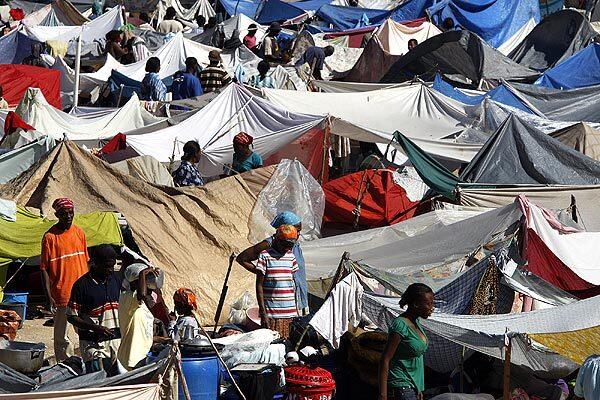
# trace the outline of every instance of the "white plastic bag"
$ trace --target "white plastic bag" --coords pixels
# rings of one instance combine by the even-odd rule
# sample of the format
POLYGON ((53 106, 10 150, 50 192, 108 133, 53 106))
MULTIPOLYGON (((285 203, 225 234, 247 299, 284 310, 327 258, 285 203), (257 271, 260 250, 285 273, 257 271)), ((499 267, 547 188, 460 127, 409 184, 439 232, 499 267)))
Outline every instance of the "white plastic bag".
POLYGON ((246 320, 246 311, 254 305, 257 304, 250 292, 245 291, 243 295, 231 305, 229 315, 228 322, 235 324, 244 324, 246 320))

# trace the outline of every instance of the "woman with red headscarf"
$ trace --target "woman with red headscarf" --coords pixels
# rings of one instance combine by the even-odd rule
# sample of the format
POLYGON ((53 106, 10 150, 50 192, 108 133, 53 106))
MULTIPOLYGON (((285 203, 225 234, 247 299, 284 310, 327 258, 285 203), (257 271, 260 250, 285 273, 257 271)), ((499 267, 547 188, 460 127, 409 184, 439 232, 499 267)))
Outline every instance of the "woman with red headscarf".
POLYGON ((186 326, 190 326, 193 328, 198 329, 199 325, 194 315, 194 311, 197 310, 197 300, 194 292, 186 288, 180 288, 174 293, 173 298, 175 310, 178 316, 176 321, 171 321, 168 328, 169 336, 174 339, 179 340, 180 333, 184 330, 186 326))
POLYGON ((253 137, 244 132, 241 132, 234 137, 233 142, 234 152, 232 165, 228 175, 234 175, 237 173, 243 173, 263 166, 263 161, 261 157, 258 153, 252 151, 251 146, 253 142, 253 137))

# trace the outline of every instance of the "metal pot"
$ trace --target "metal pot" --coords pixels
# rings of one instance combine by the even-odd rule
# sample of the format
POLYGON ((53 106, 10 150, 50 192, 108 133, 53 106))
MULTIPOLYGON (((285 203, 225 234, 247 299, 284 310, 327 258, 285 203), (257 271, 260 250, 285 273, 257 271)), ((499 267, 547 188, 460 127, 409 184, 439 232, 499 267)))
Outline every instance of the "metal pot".
POLYGON ((46 346, 42 343, 34 343, 14 341, 5 341, 0 343, 0 362, 17 371, 26 374, 35 374, 41 367, 43 363, 46 346))

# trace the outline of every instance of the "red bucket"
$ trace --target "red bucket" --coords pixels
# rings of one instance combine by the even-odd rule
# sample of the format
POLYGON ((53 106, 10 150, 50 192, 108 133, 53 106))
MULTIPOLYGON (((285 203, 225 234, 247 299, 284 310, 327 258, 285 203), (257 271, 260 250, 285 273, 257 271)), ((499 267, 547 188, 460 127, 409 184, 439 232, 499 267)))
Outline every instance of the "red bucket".
POLYGON ((285 367, 285 374, 289 395, 288 400, 331 400, 335 391, 335 382, 330 372, 318 367, 314 368, 303 365, 293 366, 285 367))

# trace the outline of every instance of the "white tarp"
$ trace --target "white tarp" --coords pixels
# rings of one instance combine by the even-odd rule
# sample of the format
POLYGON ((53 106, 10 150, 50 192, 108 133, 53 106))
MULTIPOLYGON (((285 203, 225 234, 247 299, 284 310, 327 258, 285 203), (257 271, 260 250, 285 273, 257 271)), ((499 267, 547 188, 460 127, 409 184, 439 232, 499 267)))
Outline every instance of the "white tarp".
POLYGON ((25 26, 23 32, 28 36, 39 41, 44 42, 51 40, 58 40, 68 42, 81 34, 82 43, 90 43, 99 39, 103 39, 108 32, 112 30, 118 29, 124 24, 120 7, 115 7, 93 20, 86 23, 82 26, 25 26))
POLYGON ((40 159, 55 146, 55 140, 47 136, 43 136, 37 140, 27 145, 0 155, 0 184, 4 184, 19 175, 40 159))
POLYGON ((496 49, 502 53, 502 54, 507 55, 519 45, 532 30, 536 27, 537 23, 533 17, 532 17, 517 31, 507 40, 501 45, 496 49))
MULTIPOLYGON (((296 112, 317 115, 328 115, 334 117, 330 133, 356 140, 386 144, 392 142, 393 134, 397 129, 429 153, 453 160, 469 162, 479 150, 481 145, 457 143, 440 139, 463 129, 471 123, 470 107, 447 97, 421 84, 365 92, 341 93, 299 92, 270 89, 263 89, 264 96, 270 101, 286 109, 296 112)), ((395 148, 401 148, 394 143, 395 148)))
POLYGON ((236 84, 230 84, 221 94, 205 107, 192 116, 176 125, 147 134, 131 135, 127 137, 128 144, 141 155, 151 155, 161 162, 169 162, 173 156, 175 161, 181 158, 183 144, 190 140, 197 140, 204 152, 200 166, 201 172, 208 177, 222 174, 224 164, 231 164, 233 151, 232 141, 234 136, 243 131, 254 137, 253 148, 265 159, 286 145, 296 140, 312 129, 324 123, 324 118, 319 116, 295 113, 273 105, 258 96, 254 96, 246 89, 236 84))
POLYGON ((410 27, 388 19, 378 29, 375 34, 383 50, 393 55, 400 55, 405 54, 408 50, 408 41, 414 39, 421 43, 432 37, 442 33, 434 24, 428 22, 424 22, 420 25, 415 27, 410 27))
POLYGON ((79 118, 68 114, 51 106, 44 97, 40 89, 29 88, 16 109, 15 112, 21 116, 25 122, 36 128, 34 132, 20 132, 18 137, 14 135, 17 143, 13 143, 13 147, 19 147, 37 139, 42 135, 47 135, 57 140, 63 139, 63 135, 67 135, 68 139, 91 146, 97 146, 100 139, 109 139, 118 133, 122 133, 154 123, 162 121, 164 118, 155 117, 144 109, 135 95, 122 107, 116 111, 106 115, 94 118, 79 118))
POLYGON ((112 400, 160 400, 161 387, 160 384, 142 384, 138 385, 98 388, 87 388, 74 390, 42 392, 34 392, 14 394, 3 394, 2 399, 19 400, 112 400))
MULTIPOLYGON (((211 50, 221 50, 192 41, 184 38, 182 34, 178 33, 173 38, 158 49, 152 56, 160 59, 161 65, 159 75, 162 79, 171 76, 177 72, 185 69, 185 60, 189 57, 195 57, 200 64, 205 65, 209 65, 208 54, 211 50)), ((93 73, 82 75, 95 80, 106 81, 109 79, 112 70, 119 72, 134 80, 142 81, 146 73, 145 68, 146 64, 146 60, 127 65, 123 65, 117 62, 113 59, 97 71, 93 73)), ((223 60, 223 66, 232 73, 241 65, 250 68, 254 67, 259 63, 260 59, 244 46, 242 46, 236 49, 234 53, 220 53, 223 60)))
POLYGON ((159 0, 157 7, 158 14, 157 17, 159 23, 163 20, 168 7, 174 7, 178 17, 185 20, 195 22, 195 18, 197 14, 203 16, 207 19, 211 17, 215 16, 215 11, 208 0, 197 0, 189 9, 184 7, 179 0, 159 0))

